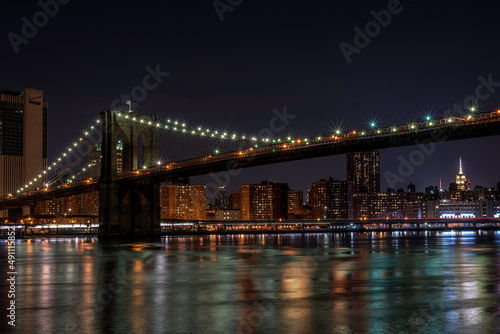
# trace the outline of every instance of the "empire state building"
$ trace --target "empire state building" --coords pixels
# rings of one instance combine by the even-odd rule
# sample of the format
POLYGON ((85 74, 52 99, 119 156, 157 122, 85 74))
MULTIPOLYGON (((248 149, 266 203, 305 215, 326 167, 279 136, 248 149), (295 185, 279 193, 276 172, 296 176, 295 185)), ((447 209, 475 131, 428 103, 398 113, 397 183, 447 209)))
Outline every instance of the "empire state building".
POLYGON ((456 182, 458 191, 459 190, 466 191, 470 189, 469 184, 470 186, 470 183, 463 172, 462 164, 462 160, 460 156, 459 168, 459 172, 456 176, 456 182))

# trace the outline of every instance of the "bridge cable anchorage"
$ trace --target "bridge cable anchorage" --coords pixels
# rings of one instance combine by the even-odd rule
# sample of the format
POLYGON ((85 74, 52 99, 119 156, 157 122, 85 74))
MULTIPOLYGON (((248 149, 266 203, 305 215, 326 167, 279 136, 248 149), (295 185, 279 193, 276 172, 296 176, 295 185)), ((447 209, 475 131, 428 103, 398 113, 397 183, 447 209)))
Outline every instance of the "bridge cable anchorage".
MULTIPOLYGON (((53 161, 47 164, 47 168, 39 172, 38 176, 27 182, 27 184, 16 190, 16 195, 22 194, 27 191, 32 187, 36 186, 36 182, 43 179, 47 175, 53 171, 57 171, 57 166, 72 157, 74 153, 74 151, 85 144, 86 138, 88 138, 93 132, 97 131, 100 126, 101 121, 98 118, 95 123, 86 128, 82 131, 83 135, 76 140, 63 152, 53 161)), ((85 154, 79 156, 79 160, 78 158, 77 161, 81 161, 82 157, 86 156, 89 152, 90 146, 85 154)), ((64 171, 60 173, 56 173, 55 177, 57 180, 60 176, 60 174, 64 174, 68 171, 64 171)), ((71 166, 74 167, 74 162, 71 166)), ((91 145, 93 143, 88 143, 91 145)))

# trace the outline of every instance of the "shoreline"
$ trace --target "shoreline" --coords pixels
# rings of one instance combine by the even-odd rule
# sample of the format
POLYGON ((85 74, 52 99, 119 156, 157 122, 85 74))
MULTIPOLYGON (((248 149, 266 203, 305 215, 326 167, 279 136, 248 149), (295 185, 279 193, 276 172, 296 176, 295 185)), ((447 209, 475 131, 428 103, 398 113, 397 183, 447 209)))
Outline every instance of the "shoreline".
MULTIPOLYGON (((500 227, 447 227, 440 227, 438 228, 400 228, 392 229, 388 228, 372 229, 353 228, 349 229, 342 228, 334 229, 310 230, 264 230, 243 230, 209 231, 188 231, 184 230, 176 231, 169 231, 163 232, 159 235, 150 237, 187 236, 198 236, 221 235, 239 235, 243 234, 252 235, 261 235, 298 234, 309 234, 340 233, 360 233, 383 232, 461 232, 468 231, 472 232, 487 231, 500 231, 500 227)), ((98 237, 98 233, 69 233, 42 234, 29 234, 15 239, 28 239, 78 237, 86 238, 89 237, 98 237)), ((134 237, 124 236, 116 236, 116 238, 129 238, 133 239, 148 238, 148 236, 138 236, 134 237)), ((0 235, 0 240, 6 240, 7 236, 0 235)))

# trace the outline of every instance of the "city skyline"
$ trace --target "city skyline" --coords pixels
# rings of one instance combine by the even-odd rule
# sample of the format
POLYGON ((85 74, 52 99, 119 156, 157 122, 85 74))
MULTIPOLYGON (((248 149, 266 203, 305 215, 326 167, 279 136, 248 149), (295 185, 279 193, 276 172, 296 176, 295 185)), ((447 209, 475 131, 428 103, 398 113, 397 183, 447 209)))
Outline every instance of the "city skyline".
MULTIPOLYGON (((398 187, 380 187, 380 192, 385 192, 391 188, 396 191, 401 188, 406 191, 407 187, 411 182, 416 188, 416 192, 425 192, 426 188, 430 186, 434 186, 439 187, 440 183, 442 184, 442 188, 446 190, 449 189, 451 184, 456 182, 457 174, 459 174, 461 163, 459 162, 463 159, 460 154, 457 158, 455 169, 450 171, 441 177, 434 181, 430 181, 424 184, 416 184, 412 178, 408 178, 406 183, 398 183, 398 187)), ((298 191, 300 190, 305 194, 311 189, 310 185, 322 178, 325 179, 332 177, 339 180, 347 180, 348 176, 347 167, 344 176, 339 176, 330 174, 320 175, 314 178, 303 176, 302 184, 308 182, 304 180, 311 180, 308 187, 307 185, 304 189, 293 187, 293 180, 288 180, 282 177, 276 179, 270 178, 264 178, 260 180, 258 178, 250 179, 246 184, 251 184, 265 179, 274 182, 284 182, 289 184, 291 189, 298 191)), ((498 174, 498 181, 493 182, 493 184, 477 184, 471 182, 470 187, 471 191, 476 186, 488 188, 496 188, 500 180, 500 174, 498 174)), ((229 186, 226 186, 228 193, 234 193, 238 191, 241 184, 233 181, 229 186)), ((192 183, 194 184, 198 184, 200 180, 206 179, 206 177, 194 177, 192 183)), ((384 170, 381 166, 380 176, 381 184, 384 184, 383 179, 384 170)), ((380 158, 380 165, 384 166, 383 158, 380 158)), ((208 197, 207 200, 210 203, 214 202, 212 198, 208 197)), ((467 180, 470 180, 469 175, 470 175, 467 171, 467 180)), ((466 167, 462 166, 462 170, 466 171, 466 167)), ((340 156, 343 157, 347 160, 347 155, 340 156)), ((383 157, 383 149, 380 153, 383 157)), ((259 169, 263 167, 255 167, 259 169)), ((208 181, 213 183, 213 180, 208 181)))
POLYGON ((3 66, 0 99, 0 248, 5 255, 0 263, 2 329, 31 333, 361 333, 498 333, 498 283, 500 279, 500 85, 498 3, 486 0, 442 2, 404 0, 312 1, 174 0, 129 1, 20 0, 3 2, 0 24, 3 66))

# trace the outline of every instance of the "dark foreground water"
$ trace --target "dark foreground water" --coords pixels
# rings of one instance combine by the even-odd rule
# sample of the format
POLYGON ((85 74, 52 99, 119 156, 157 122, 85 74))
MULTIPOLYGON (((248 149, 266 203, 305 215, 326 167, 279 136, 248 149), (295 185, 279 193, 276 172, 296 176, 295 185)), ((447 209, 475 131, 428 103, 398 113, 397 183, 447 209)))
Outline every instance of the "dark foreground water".
MULTIPOLYGON (((327 333, 495 333, 499 324, 500 260, 500 233, 493 232, 405 234, 401 233, 346 233, 332 234, 171 237, 155 243, 103 243, 94 238, 56 238, 16 241, 16 332, 23 333, 327 333)), ((3 311, 0 326, 0 333, 10 329, 5 314, 8 304, 6 278, 6 240, 1 240, 1 288, 0 303, 3 311)))

